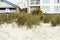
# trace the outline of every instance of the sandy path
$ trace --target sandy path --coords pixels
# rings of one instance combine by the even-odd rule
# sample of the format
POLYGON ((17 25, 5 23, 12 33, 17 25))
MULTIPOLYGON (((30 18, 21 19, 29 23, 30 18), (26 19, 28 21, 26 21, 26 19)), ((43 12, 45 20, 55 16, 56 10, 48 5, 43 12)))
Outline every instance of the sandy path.
POLYGON ((34 28, 26 30, 28 29, 24 28, 18 28, 16 24, 15 24, 13 28, 12 25, 13 24, 7 24, 9 25, 5 24, 3 25, 1 25, 0 30, 0 40, 60 40, 60 27, 59 26, 55 27, 51 27, 50 24, 42 24, 38 27, 34 29, 34 28))

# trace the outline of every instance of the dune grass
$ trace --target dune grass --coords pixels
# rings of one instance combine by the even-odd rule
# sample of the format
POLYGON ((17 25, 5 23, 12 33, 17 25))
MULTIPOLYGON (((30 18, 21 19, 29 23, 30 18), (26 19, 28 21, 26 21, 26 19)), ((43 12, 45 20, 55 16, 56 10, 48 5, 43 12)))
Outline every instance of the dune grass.
POLYGON ((32 28, 33 25, 40 25, 41 22, 47 23, 51 23, 52 26, 60 25, 60 15, 58 14, 48 14, 48 15, 43 13, 40 9, 35 9, 37 10, 34 10, 30 13, 24 12, 16 13, 12 13, 8 14, 8 15, 4 13, 0 14, 0 24, 7 23, 8 24, 9 22, 9 24, 14 22, 20 27, 22 25, 27 25, 27 27, 32 28))
POLYGON ((0 14, 0 24, 6 23, 9 24, 14 22, 20 27, 22 25, 27 25, 27 27, 32 28, 32 25, 39 25, 40 23, 40 19, 38 15, 34 15, 26 13, 22 12, 24 13, 11 13, 7 15, 8 14, 0 14))

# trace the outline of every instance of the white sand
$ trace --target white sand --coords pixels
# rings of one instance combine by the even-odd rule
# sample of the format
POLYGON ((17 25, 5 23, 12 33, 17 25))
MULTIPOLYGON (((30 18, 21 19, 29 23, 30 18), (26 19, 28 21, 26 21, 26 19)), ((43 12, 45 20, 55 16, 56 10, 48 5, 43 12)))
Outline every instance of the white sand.
POLYGON ((46 24, 40 23, 42 24, 38 27, 34 29, 35 28, 30 29, 22 28, 23 27, 19 28, 18 28, 16 24, 12 25, 13 24, 5 24, 1 25, 0 30, 0 40, 60 40, 60 27, 59 26, 55 27, 51 27, 50 24, 46 24), (12 27, 13 26, 15 27, 12 27))

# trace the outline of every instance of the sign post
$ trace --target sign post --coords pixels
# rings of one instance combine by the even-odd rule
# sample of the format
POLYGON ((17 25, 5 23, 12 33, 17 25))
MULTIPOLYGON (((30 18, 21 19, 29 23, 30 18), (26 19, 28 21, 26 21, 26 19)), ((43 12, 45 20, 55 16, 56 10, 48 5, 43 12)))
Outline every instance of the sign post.
POLYGON ((10 10, 7 8, 5 11, 5 12, 7 15, 7 22, 8 20, 8 14, 10 14, 10 10))

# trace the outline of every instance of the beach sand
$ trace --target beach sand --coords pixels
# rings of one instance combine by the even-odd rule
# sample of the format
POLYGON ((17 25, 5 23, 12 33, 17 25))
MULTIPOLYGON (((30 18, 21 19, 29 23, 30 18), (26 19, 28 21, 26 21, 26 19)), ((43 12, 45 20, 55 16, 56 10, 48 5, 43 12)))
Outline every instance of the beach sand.
POLYGON ((37 28, 28 29, 25 27, 17 27, 17 26, 14 22, 13 26, 12 24, 5 24, 7 23, 0 25, 0 40, 60 40, 60 27, 59 26, 53 27, 49 24, 51 23, 44 23, 46 24, 42 23, 40 25, 40 26, 35 27, 37 28))

